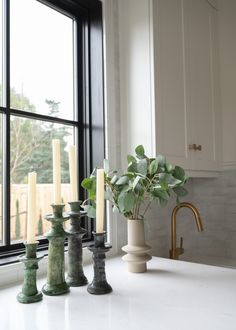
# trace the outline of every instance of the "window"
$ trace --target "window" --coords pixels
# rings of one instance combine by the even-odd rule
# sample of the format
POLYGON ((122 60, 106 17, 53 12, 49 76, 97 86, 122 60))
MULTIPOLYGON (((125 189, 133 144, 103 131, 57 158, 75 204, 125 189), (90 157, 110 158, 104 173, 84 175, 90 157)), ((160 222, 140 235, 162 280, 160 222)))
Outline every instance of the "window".
MULTIPOLYGON (((46 1, 30 0, 0 0, 0 15, 2 23, 0 27, 0 186, 0 256, 17 255, 23 248, 23 243, 26 238, 27 208, 27 173, 33 170, 37 172, 37 227, 36 232, 41 248, 46 247, 47 241, 43 235, 48 229, 48 223, 43 218, 45 214, 51 213, 52 191, 52 149, 51 142, 53 138, 58 138, 61 142, 62 197, 67 209, 69 198, 69 177, 67 149, 70 144, 76 144, 78 148, 79 181, 90 172, 92 168, 100 163, 104 154, 103 121, 102 47, 101 2, 96 0, 86 1, 51 0, 46 1)), ((84 219, 84 225, 88 232, 85 241, 91 240, 92 223, 90 219, 84 219)), ((82 200, 84 191, 79 191, 82 200)))

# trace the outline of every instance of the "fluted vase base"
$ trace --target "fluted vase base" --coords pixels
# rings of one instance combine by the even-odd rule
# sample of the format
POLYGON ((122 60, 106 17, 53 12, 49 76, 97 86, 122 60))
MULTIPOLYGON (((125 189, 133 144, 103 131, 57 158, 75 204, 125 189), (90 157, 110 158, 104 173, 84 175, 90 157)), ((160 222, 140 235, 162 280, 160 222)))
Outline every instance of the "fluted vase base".
POLYGON ((128 271, 134 273, 143 273, 147 271, 147 262, 153 258, 149 254, 151 247, 145 243, 144 223, 143 220, 136 220, 130 219, 132 220, 128 220, 128 244, 121 249, 127 253, 127 254, 122 257, 122 260, 126 261, 128 265, 128 271))

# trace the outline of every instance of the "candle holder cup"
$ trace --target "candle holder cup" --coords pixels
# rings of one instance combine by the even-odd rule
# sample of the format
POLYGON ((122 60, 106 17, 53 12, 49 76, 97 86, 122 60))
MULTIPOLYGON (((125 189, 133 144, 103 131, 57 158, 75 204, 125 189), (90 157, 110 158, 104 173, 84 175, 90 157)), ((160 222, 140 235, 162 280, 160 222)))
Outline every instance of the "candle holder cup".
POLYGON ((26 241, 24 244, 26 248, 26 254, 24 255, 19 256, 19 260, 24 264, 24 280, 22 288, 22 290, 17 296, 17 298, 18 302, 23 303, 32 303, 36 302, 41 301, 43 297, 42 293, 37 290, 36 279, 36 275, 38 267, 38 263, 44 256, 37 257, 36 251, 37 251, 38 242, 33 243, 29 243, 29 245, 26 241))
POLYGON ((105 268, 105 257, 106 259, 105 253, 109 251, 111 249, 111 245, 105 244, 105 238, 106 232, 100 233, 93 232, 94 238, 94 244, 89 247, 88 247, 91 252, 93 252, 94 268, 94 277, 92 283, 89 284, 87 290, 89 293, 99 295, 109 293, 112 291, 112 288, 108 283, 106 279, 105 268))
POLYGON ((65 280, 65 272, 64 249, 64 242, 67 236, 66 232, 64 230, 63 225, 64 221, 69 220, 69 215, 63 213, 64 204, 60 204, 58 205, 52 204, 53 214, 46 215, 45 219, 51 222, 52 227, 46 236, 49 241, 48 258, 47 279, 47 283, 44 285, 42 290, 44 294, 52 296, 65 294, 69 292, 69 287, 65 280))
POLYGON ((81 201, 69 202, 71 210, 68 214, 70 217, 70 226, 67 231, 68 235, 68 274, 66 280, 67 284, 72 287, 76 287, 86 285, 88 281, 84 274, 83 270, 82 261, 82 237, 88 232, 83 228, 81 228, 81 218, 85 216, 86 212, 80 210, 81 201))

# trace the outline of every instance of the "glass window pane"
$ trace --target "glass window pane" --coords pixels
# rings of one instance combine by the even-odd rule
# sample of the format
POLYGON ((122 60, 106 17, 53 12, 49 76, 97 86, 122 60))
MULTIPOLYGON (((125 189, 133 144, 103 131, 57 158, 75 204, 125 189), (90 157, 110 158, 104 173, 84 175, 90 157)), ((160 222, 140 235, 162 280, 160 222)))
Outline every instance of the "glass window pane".
POLYGON ((37 171, 37 213, 36 232, 39 237, 49 229, 50 225, 47 221, 43 219, 45 214, 51 213, 51 204, 53 201, 53 193, 52 152, 52 139, 57 138, 61 140, 61 166, 62 188, 62 200, 67 203, 70 195, 68 155, 66 149, 68 145, 73 143, 74 130, 72 126, 68 126, 12 116, 11 119, 11 241, 14 243, 20 242, 26 239, 27 213, 27 192, 28 188, 27 181, 29 172, 33 171, 37 171))
POLYGON ((3 18, 3 14, 2 10, 3 2, 4 1, 0 0, 0 106, 2 106, 2 83, 3 79, 2 75, 3 71, 3 60, 2 56, 3 52, 3 36, 2 38, 3 31, 2 26, 3 18))
POLYGON ((70 18, 52 9, 35 0, 11 0, 11 34, 10 38, 11 54, 10 64, 11 68, 11 107, 17 109, 68 119, 73 119, 73 20, 70 18))

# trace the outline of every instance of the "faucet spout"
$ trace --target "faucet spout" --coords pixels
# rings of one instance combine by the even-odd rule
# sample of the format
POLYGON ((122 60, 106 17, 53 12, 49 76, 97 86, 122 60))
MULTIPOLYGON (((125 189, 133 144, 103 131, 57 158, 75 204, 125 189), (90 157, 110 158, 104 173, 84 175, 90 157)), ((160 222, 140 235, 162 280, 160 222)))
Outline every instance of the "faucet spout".
POLYGON ((203 227, 201 219, 199 212, 195 206, 190 203, 186 202, 182 202, 175 207, 172 212, 171 223, 171 243, 170 258, 173 259, 178 259, 179 255, 183 254, 184 250, 182 246, 183 242, 183 238, 181 236, 181 242, 180 247, 176 248, 176 224, 177 212, 182 208, 188 208, 193 212, 197 227, 197 228, 199 232, 203 231, 203 227))

